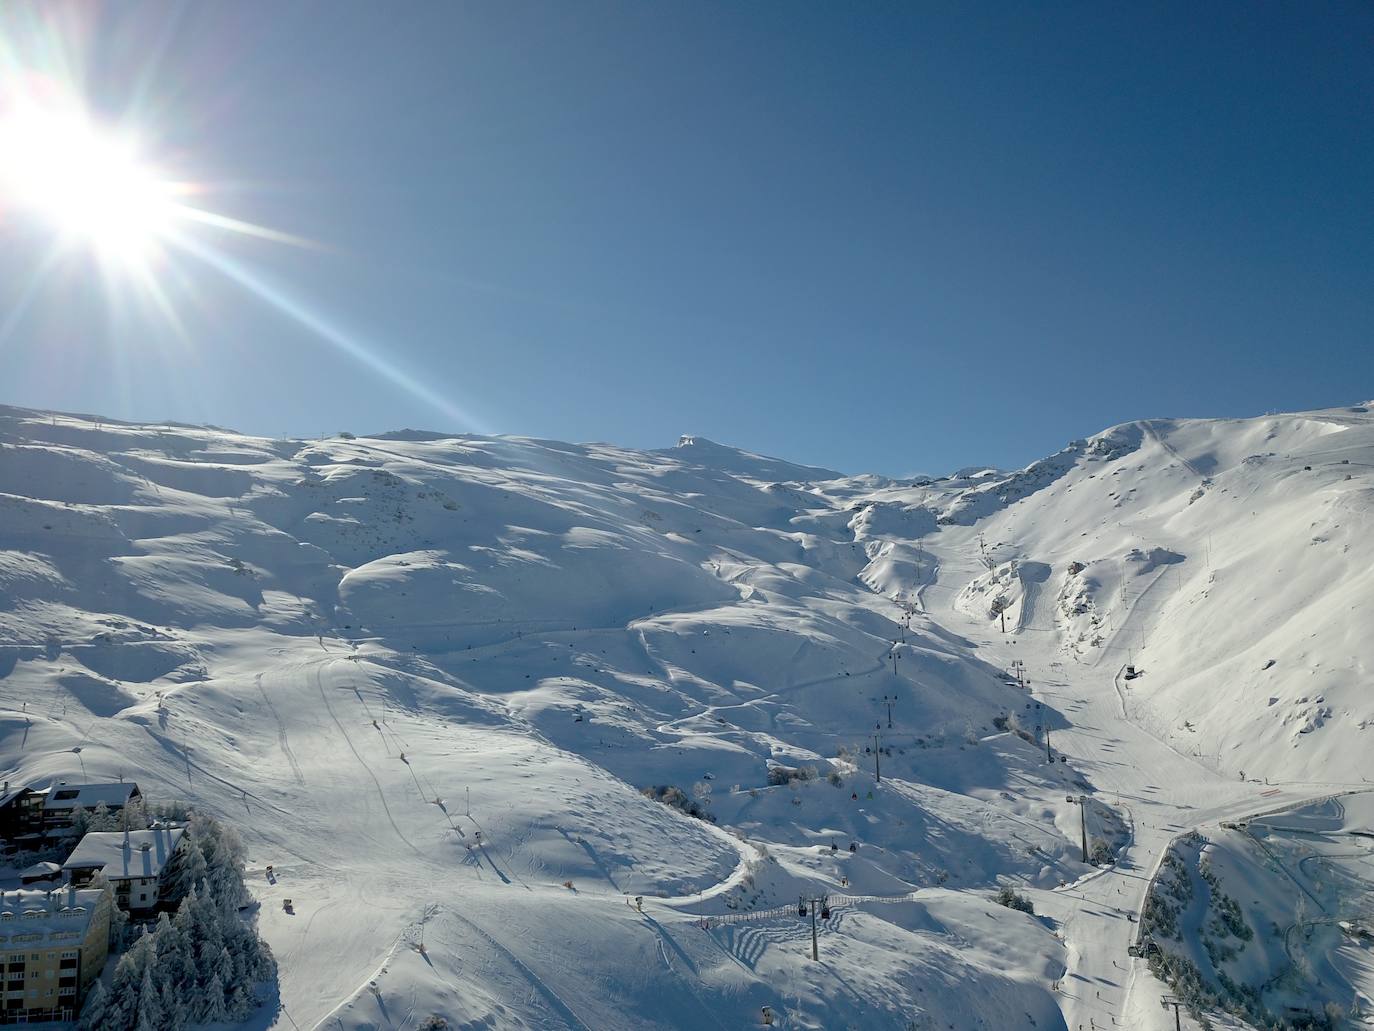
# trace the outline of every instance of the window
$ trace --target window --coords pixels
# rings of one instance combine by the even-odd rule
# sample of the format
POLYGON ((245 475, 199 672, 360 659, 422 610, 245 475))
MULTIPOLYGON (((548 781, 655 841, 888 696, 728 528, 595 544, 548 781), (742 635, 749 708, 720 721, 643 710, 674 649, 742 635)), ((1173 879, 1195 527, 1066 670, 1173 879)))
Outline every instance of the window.
POLYGON ((77 798, 80 792, 79 789, 72 789, 68 788, 55 792, 52 796, 53 801, 68 801, 77 798))

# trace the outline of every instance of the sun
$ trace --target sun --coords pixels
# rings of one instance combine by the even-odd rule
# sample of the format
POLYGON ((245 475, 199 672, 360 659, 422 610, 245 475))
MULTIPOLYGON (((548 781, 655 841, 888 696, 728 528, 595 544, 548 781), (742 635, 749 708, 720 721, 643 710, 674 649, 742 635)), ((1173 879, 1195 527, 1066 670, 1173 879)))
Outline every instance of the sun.
POLYGON ((109 265, 144 266, 156 255, 178 211, 177 187, 144 161, 134 137, 97 124, 81 111, 23 110, 0 116, 0 192, 4 206, 24 210, 44 220, 67 242, 85 245, 109 265))

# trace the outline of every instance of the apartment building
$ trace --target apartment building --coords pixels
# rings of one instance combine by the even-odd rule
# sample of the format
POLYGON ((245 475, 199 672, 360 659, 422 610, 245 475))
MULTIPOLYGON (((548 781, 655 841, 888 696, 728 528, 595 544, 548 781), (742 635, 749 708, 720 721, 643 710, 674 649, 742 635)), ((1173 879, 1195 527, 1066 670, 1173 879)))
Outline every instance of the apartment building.
POLYGON ((110 892, 103 890, 66 888, 52 891, 23 890, 0 892, 0 967, 3 971, 3 990, 0 994, 0 1024, 73 1019, 80 1009, 87 990, 100 973, 108 955, 111 914, 110 892))

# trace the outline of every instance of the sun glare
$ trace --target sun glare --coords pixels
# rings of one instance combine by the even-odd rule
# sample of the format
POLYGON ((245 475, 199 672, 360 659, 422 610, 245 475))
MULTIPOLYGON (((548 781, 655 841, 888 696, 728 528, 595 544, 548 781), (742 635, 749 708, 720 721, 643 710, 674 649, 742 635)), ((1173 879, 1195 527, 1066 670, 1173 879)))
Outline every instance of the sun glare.
POLYGON ((176 212, 175 185, 164 180, 142 160, 134 140, 98 126, 77 112, 25 111, 0 119, 0 183, 7 201, 46 220, 67 240, 86 244, 104 260, 118 264, 145 264, 155 253, 176 212))

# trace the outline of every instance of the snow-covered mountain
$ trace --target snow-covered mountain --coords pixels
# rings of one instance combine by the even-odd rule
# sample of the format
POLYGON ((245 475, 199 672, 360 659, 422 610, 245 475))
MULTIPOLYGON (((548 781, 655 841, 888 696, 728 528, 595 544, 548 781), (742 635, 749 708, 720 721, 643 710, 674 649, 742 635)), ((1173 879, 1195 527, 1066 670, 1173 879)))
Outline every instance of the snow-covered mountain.
POLYGON ((796 465, 690 437, 663 451, 415 432, 298 442, 0 407, 0 764, 15 783, 126 774, 153 796, 190 798, 240 827, 259 872, 260 928, 280 960, 279 1027, 415 1027, 435 1013, 455 1027, 741 1027, 771 1016, 776 1027, 1058 1027, 1127 1014, 1141 1028, 1163 1018, 1124 951, 1145 878, 1175 829, 1363 782, 1374 706, 1360 680, 1372 656, 1367 623, 1374 416, 1361 407, 1247 420, 1161 420, 1120 425, 1014 473, 974 466, 949 477, 897 481, 796 465), (813 963, 810 917, 799 919, 797 898, 830 897, 813 963), (1046 917, 1030 917, 989 901, 1001 884, 1022 891, 1046 917), (1081 861, 1080 836, 1118 856, 1105 876, 1081 861), (1064 978, 1098 979, 1096 994, 1052 991, 1064 978), (1032 691, 1006 672, 1020 659, 1032 691), (1095 795, 1080 828, 1079 794, 1095 795))

